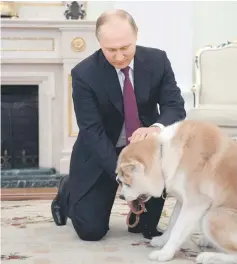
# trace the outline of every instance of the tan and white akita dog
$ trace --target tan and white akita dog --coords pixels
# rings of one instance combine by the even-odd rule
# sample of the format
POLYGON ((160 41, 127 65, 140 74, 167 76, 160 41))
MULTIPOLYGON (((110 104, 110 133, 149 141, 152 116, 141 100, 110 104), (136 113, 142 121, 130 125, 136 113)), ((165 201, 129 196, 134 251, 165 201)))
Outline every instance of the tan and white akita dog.
POLYGON ((166 127, 161 133, 131 144, 124 148, 118 159, 117 168, 117 179, 121 186, 121 193, 129 203, 141 198, 147 201, 151 196, 160 197, 165 187, 168 194, 175 197, 177 201, 167 228, 162 236, 153 238, 150 245, 162 248, 152 252, 149 256, 150 260, 165 261, 173 259, 176 253, 199 224, 204 235, 200 242, 203 247, 212 244, 219 252, 202 252, 196 258, 197 263, 206 263, 237 264, 237 143, 233 140, 222 134, 219 128, 211 124, 199 121, 185 120, 166 127))

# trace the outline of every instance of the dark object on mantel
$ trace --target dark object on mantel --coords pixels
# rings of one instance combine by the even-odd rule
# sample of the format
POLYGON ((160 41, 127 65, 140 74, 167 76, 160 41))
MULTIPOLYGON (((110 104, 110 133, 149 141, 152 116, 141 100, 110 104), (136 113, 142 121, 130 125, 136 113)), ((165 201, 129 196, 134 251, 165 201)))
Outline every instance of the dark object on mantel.
POLYGON ((86 13, 84 9, 83 8, 83 4, 80 4, 76 1, 74 1, 69 4, 67 4, 68 9, 64 12, 64 14, 67 20, 68 19, 72 19, 76 20, 81 19, 83 20, 86 15, 86 13))
POLYGON ((15 3, 12 1, 1 1, 0 4, 0 8, 1 18, 16 18, 18 17, 17 13, 17 9, 15 3))

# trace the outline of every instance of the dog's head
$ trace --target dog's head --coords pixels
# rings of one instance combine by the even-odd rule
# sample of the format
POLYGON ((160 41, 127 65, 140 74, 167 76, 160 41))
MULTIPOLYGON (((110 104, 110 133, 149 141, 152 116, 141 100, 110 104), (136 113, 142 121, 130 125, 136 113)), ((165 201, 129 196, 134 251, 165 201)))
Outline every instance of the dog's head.
POLYGON ((117 176, 117 180, 121 187, 121 194, 126 201, 133 201, 138 199, 144 202, 150 199, 151 196, 156 197, 160 197, 164 189, 164 179, 162 173, 161 167, 160 152, 160 145, 157 136, 153 136, 144 140, 133 143, 130 144, 123 149, 118 158, 117 166, 116 171, 117 176))

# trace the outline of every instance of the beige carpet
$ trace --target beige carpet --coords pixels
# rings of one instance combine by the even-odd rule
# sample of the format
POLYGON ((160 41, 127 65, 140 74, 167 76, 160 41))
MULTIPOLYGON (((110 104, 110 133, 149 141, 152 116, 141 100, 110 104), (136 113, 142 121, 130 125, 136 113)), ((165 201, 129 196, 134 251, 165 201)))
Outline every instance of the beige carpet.
MULTIPOLYGON (((111 230, 105 238, 98 242, 84 242, 79 239, 73 229, 70 220, 66 226, 62 227, 56 227, 51 218, 50 205, 51 201, 21 201, 19 202, 5 201, 1 203, 1 236, 2 246, 1 255, 2 263, 17 264, 75 264, 126 263, 147 264, 152 262, 148 260, 147 256, 153 250, 144 240, 140 234, 131 234, 127 232, 126 222, 126 215, 128 211, 127 205, 122 201, 117 199, 113 207, 110 226, 111 230)), ((195 235, 193 240, 186 243, 183 248, 177 255, 175 259, 168 263, 175 264, 189 264, 193 263, 196 256, 200 250, 195 243, 195 235)), ((159 227, 165 228, 174 204, 174 200, 170 198, 166 202, 165 207, 159 227)))

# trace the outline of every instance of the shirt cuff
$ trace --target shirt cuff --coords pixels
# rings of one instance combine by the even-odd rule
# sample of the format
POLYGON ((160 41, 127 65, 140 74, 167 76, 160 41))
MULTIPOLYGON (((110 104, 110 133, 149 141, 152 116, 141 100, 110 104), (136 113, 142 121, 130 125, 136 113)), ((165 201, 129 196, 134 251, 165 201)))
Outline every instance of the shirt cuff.
POLYGON ((159 123, 153 123, 155 124, 151 125, 151 127, 159 127, 161 131, 164 129, 164 125, 163 125, 159 123))

